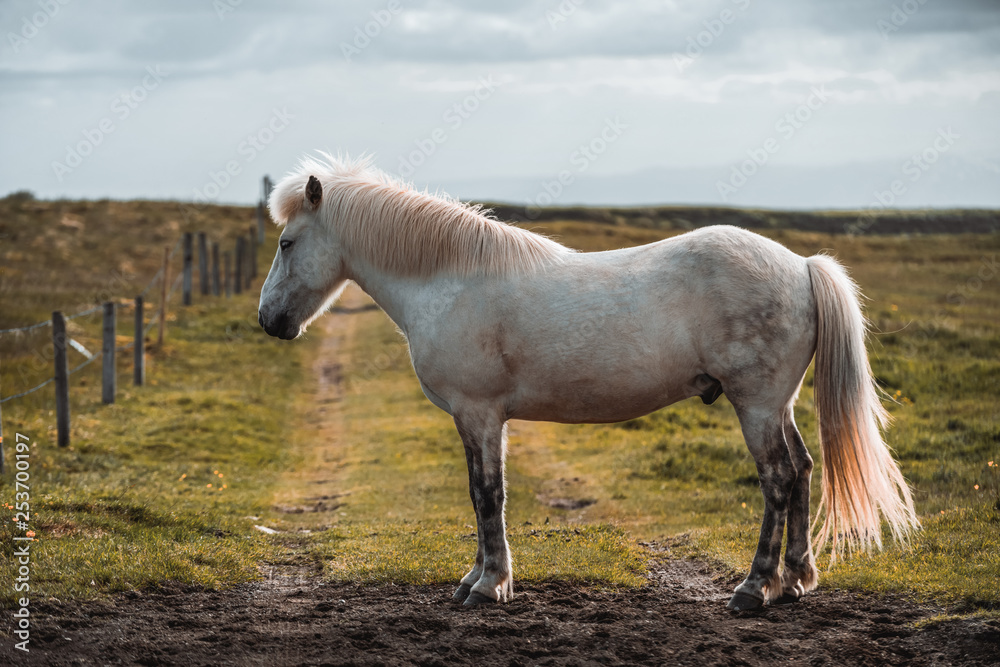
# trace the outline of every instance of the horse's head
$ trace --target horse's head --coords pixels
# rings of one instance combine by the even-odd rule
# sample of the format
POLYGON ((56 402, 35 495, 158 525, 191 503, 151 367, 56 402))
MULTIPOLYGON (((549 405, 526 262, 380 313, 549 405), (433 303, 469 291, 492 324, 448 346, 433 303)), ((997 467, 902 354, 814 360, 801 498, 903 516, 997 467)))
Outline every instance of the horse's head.
POLYGON ((295 200, 281 202, 282 209, 288 212, 285 225, 273 263, 262 289, 258 314, 258 322, 269 335, 288 340, 296 338, 314 318, 323 312, 345 283, 344 268, 335 229, 323 219, 323 186, 315 176, 310 175, 303 191, 300 184, 294 193, 276 193, 295 200))

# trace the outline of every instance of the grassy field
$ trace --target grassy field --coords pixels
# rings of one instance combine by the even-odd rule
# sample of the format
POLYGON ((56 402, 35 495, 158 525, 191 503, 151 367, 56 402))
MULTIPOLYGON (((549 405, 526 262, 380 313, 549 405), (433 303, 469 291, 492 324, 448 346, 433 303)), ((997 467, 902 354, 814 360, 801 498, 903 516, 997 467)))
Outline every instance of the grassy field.
MULTIPOLYGON (((216 587, 258 577, 258 563, 274 554, 275 546, 246 518, 270 511, 271 489, 287 466, 291 455, 280 445, 291 426, 286 419, 302 373, 296 349, 277 346, 255 325, 256 293, 252 291, 230 299, 195 296, 195 305, 182 309, 178 294, 173 298, 164 346, 155 345, 155 328, 147 355, 147 386, 132 387, 131 350, 118 354, 118 400, 113 406, 100 404, 100 362, 89 365, 70 379, 72 421, 71 446, 56 448, 52 386, 2 405, 8 467, 12 466, 16 432, 29 437, 31 527, 39 538, 32 544, 31 598, 71 599, 155 587, 173 581, 216 587)), ((131 296, 141 290, 158 269, 164 244, 171 247, 182 231, 204 230, 228 249, 253 219, 251 210, 221 207, 211 211, 211 219, 186 219, 178 205, 144 202, 35 202, 0 199, 0 234, 3 238, 0 281, 0 329, 46 320, 54 308, 73 313, 105 299, 131 296)), ((52 373, 50 327, 25 334, 0 336, 0 386, 5 397, 31 387, 52 373)), ((17 500, 11 472, 0 486, 0 579, 11 583, 15 577, 13 507, 17 500)), ((68 322, 68 333, 90 350, 100 350, 100 313, 68 322)), ((118 318, 119 345, 129 342, 132 332, 133 311, 124 308, 118 318)), ((19 596, 6 584, 0 591, 0 605, 19 596)), ((158 289, 151 294, 151 309, 159 305, 158 289)), ((84 359, 70 350, 71 367, 84 359)), ((276 230, 271 230, 270 247, 276 243, 276 230)))
MULTIPOLYGON (((291 344, 266 338, 245 316, 255 310, 253 294, 177 311, 165 349, 152 351, 149 388, 133 389, 122 379, 123 396, 115 407, 100 407, 94 371, 74 385, 74 447, 60 452, 53 445, 50 391, 3 406, 8 446, 16 428, 35 439, 33 500, 41 529, 37 581, 43 595, 79 597, 152 585, 168 580, 217 585, 253 578, 260 559, 277 558, 282 546, 310 556, 330 578, 366 581, 456 581, 469 565, 475 549, 464 455, 450 418, 430 404, 420 392, 399 334, 378 310, 334 315, 350 330, 338 352, 343 395, 335 405, 339 442, 327 476, 343 495, 335 511, 296 515, 274 509, 327 433, 307 419, 315 391, 310 359, 321 350, 318 332, 291 344), (256 522, 284 531, 268 540, 251 528, 256 522)), ((977 609, 995 609, 1000 602, 1000 282, 998 235, 852 237, 777 229, 766 234, 804 255, 827 249, 846 263, 870 299, 866 307, 876 332, 869 346, 875 371, 896 422, 887 437, 913 487, 924 529, 911 546, 842 562, 823 574, 821 585, 900 592, 977 609)), ((638 586, 648 556, 640 541, 666 541, 676 553, 711 560, 729 573, 742 573, 751 560, 763 505, 752 465, 731 407, 724 398, 710 407, 691 400, 635 421, 605 426, 574 426, 518 422, 511 424, 508 517, 517 580, 523 583, 554 577, 638 586)), ((189 225, 223 235, 252 221, 248 209, 205 210, 198 221, 177 221, 166 203, 7 203, 33 224, 19 230, 18 244, 4 242, 1 328, 39 320, 55 307, 88 306, 93 267, 115 266, 108 259, 131 257, 128 247, 147 247, 147 258, 132 259, 136 278, 123 295, 154 273, 158 248, 189 225), (53 237, 65 238, 59 206, 70 207, 99 238, 140 214, 147 221, 103 251, 100 243, 89 249, 90 262, 74 262, 87 233, 76 235, 53 257, 53 237)), ((585 251, 651 242, 677 232, 556 220, 529 226, 585 251)), ((42 343, 0 338, 0 379, 4 396, 27 384, 33 350, 42 343)), ((795 411, 800 430, 818 461, 810 376, 795 411)), ((3 485, 0 500, 11 504, 13 488, 3 485)))

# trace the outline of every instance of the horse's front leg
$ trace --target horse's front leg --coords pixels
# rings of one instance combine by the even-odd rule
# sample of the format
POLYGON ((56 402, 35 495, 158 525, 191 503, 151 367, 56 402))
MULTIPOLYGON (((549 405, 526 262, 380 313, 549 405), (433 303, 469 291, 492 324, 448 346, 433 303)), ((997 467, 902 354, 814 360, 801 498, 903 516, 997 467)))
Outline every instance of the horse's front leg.
POLYGON ((473 567, 460 581, 460 585, 453 595, 453 599, 464 602, 469 596, 473 585, 479 581, 483 571, 484 556, 483 533, 475 481, 475 470, 481 469, 481 455, 476 449, 466 444, 464 448, 466 454, 469 477, 469 491, 476 517, 477 550, 473 567))
POLYGON ((465 414, 456 414, 455 421, 465 449, 469 466, 470 492, 477 517, 478 547, 476 562, 471 571, 463 578, 455 597, 466 594, 465 586, 470 586, 464 604, 473 605, 511 599, 513 591, 512 564, 505 532, 505 489, 504 468, 506 452, 506 427, 502 419, 465 414))

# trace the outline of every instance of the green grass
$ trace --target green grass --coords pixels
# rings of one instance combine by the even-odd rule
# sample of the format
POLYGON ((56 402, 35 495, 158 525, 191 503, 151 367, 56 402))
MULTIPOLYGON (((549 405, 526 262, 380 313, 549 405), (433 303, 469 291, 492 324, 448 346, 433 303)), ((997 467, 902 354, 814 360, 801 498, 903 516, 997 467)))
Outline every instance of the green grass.
MULTIPOLYGON (((1000 536, 1000 511, 995 504, 980 504, 922 517, 922 528, 909 547, 889 543, 886 549, 840 559, 833 568, 828 569, 828 555, 820 558, 821 586, 907 595, 919 600, 950 604, 968 610, 1000 612, 1000 536)), ((731 572, 742 572, 753 556, 759 524, 759 517, 718 527, 694 529, 675 543, 677 553, 703 558, 731 572)))
MULTIPOLYGON (((16 431, 31 437, 31 525, 39 537, 32 546, 34 566, 31 581, 34 595, 78 598, 100 593, 140 588, 170 580, 212 586, 256 578, 258 562, 273 549, 246 517, 269 512, 270 492, 291 458, 281 445, 288 425, 284 417, 291 405, 300 370, 294 354, 271 343, 262 332, 231 339, 225 334, 233 304, 198 306, 182 311, 170 330, 165 347, 152 353, 147 387, 130 387, 123 372, 118 401, 110 407, 99 404, 98 364, 70 384, 73 422, 70 448, 55 447, 51 411, 13 402, 4 413, 8 447, 12 449, 16 431)), ((7 517, 0 528, 0 577, 13 575, 11 524, 7 517)), ((0 501, 13 506, 15 490, 9 476, 0 490, 0 501)), ((0 599, 9 603, 12 593, 8 586, 0 599)), ((50 398, 30 398, 44 405, 50 398)))
MULTIPOLYGON (((100 363, 92 364, 70 378, 72 426, 70 447, 61 450, 55 444, 52 386, 2 406, 8 467, 12 465, 17 432, 30 438, 30 524, 38 539, 32 543, 31 598, 82 599, 119 591, 157 587, 169 581, 215 587, 257 578, 259 562, 273 555, 277 547, 253 527, 252 517, 270 511, 273 488, 293 458, 283 442, 291 425, 286 421, 303 371, 297 349, 274 344, 252 321, 257 296, 250 292, 231 299, 195 296, 196 305, 182 309, 174 298, 164 346, 149 344, 146 387, 132 387, 131 350, 118 353, 118 398, 110 407, 100 403, 100 363)), ((19 229, 21 244, 4 245, 4 327, 47 319, 49 310, 63 305, 81 309, 90 305, 94 280, 85 263, 59 262, 64 250, 33 242, 60 224, 61 208, 83 209, 82 219, 120 205, 120 217, 101 221, 109 229, 153 204, 35 202, 33 206, 50 208, 30 230, 19 229)), ((51 374, 49 328, 37 335, 0 337, 0 385, 8 396, 51 374)), ((15 569, 12 515, 16 489, 9 473, 0 484, 0 580, 13 582, 15 569)), ((100 350, 100 319, 84 318, 71 322, 70 334, 91 350, 100 350)), ((156 263, 152 261, 116 287, 115 295, 133 293, 155 273, 156 263)), ((130 339, 131 311, 119 316, 119 345, 130 339)), ((237 227, 220 214, 212 233, 233 233, 237 227)), ((0 607, 22 595, 6 585, 0 593, 0 607)), ((152 224, 139 237, 153 244, 162 230, 152 224)), ((108 266, 106 258, 90 252, 92 262, 108 266)), ((119 239, 111 238, 109 253, 120 251, 119 239)), ((170 216, 171 208, 160 203, 159 216, 170 216)), ((243 210, 239 227, 252 218, 243 210)), ((83 359, 70 351, 72 365, 83 359)))
MULTIPOLYGON (((475 532, 468 527, 442 521, 398 519, 374 523, 346 522, 326 532, 289 542, 306 549, 321 566, 325 577, 335 580, 368 583, 456 583, 468 570, 476 548, 475 532)), ((520 525, 509 528, 508 537, 516 561, 517 581, 538 582, 552 579, 626 586, 642 585, 646 559, 642 550, 620 529, 605 525, 584 526, 577 528, 520 525)))
MULTIPOLYGON (((178 581, 215 587, 255 578, 259 562, 280 560, 288 547, 313 559, 327 578, 368 582, 455 582, 470 567, 475 549, 464 456, 453 422, 420 393, 401 337, 381 312, 335 315, 353 327, 339 354, 345 393, 336 408, 343 419, 334 455, 323 467, 344 502, 335 512, 288 514, 274 511, 275 498, 296 497, 318 439, 310 411, 316 407, 309 364, 319 348, 317 333, 291 344, 267 338, 252 321, 255 294, 173 310, 166 347, 150 351, 147 387, 131 388, 129 355, 120 357, 119 402, 100 406, 97 363, 73 378, 73 447, 56 449, 50 389, 3 405, 8 452, 17 430, 32 437, 32 505, 37 514, 33 594, 73 599, 178 581), (251 529, 256 522, 286 531, 270 539, 251 529)), ((968 609, 995 609, 1000 601, 1000 522, 1000 274, 989 272, 1000 249, 1000 236, 848 237, 776 229, 767 233, 802 255, 828 249, 847 264, 869 298, 866 308, 877 332, 869 346, 876 378, 893 400, 886 402, 896 421, 887 436, 913 489, 924 527, 908 549, 890 544, 881 554, 859 555, 822 570, 821 586, 906 593, 968 609)), ((638 586, 649 555, 639 541, 664 540, 677 552, 704 559, 737 576, 750 565, 763 506, 752 463, 730 404, 723 398, 710 407, 693 400, 623 424, 582 426, 513 422, 510 431, 508 518, 517 585, 553 578, 638 586), (587 501, 565 510, 566 501, 587 501)), ((7 202, 0 202, 2 327, 44 320, 52 309, 90 306, 109 279, 100 269, 132 256, 130 271, 114 294, 133 294, 155 271, 163 245, 185 229, 205 228, 222 241, 252 221, 249 209, 206 209, 186 223, 170 204, 150 202, 7 202), (73 232, 78 218, 89 233, 73 232)), ((49 374, 47 330, 35 337, 0 338, 0 382, 5 396, 49 374)), ((530 225, 577 248, 598 250, 652 241, 675 232, 567 221, 530 225)), ((814 457, 819 461, 810 374, 796 406, 796 419, 814 457)), ((97 319, 71 322, 71 334, 91 349, 99 348, 97 319)), ((10 553, 9 523, 0 523, 0 551, 10 553)), ((13 502, 13 488, 4 482, 0 502, 13 502)), ((129 311, 119 320, 119 335, 129 333, 129 311)), ((9 558, 0 559, 0 577, 11 576, 9 558)), ((819 491, 819 474, 814 475, 814 511, 819 491)))

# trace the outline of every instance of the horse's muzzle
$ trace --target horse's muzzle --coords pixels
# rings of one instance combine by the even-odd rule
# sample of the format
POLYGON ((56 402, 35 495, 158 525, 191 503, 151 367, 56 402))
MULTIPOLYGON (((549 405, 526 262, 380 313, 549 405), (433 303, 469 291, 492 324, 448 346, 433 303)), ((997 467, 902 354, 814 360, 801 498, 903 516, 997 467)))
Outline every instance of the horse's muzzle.
POLYGON ((281 314, 269 321, 265 320, 263 313, 258 311, 258 322, 267 334, 274 337, 285 340, 291 340, 296 338, 299 333, 299 327, 291 325, 290 319, 286 313, 281 314))

